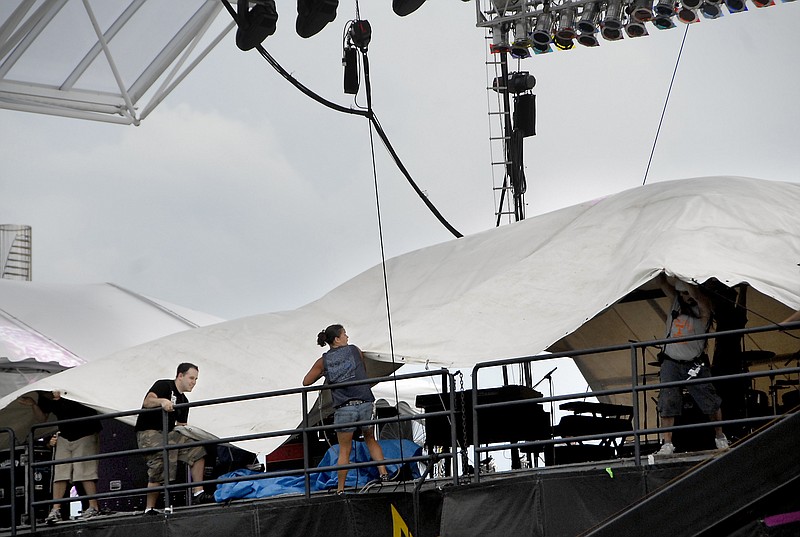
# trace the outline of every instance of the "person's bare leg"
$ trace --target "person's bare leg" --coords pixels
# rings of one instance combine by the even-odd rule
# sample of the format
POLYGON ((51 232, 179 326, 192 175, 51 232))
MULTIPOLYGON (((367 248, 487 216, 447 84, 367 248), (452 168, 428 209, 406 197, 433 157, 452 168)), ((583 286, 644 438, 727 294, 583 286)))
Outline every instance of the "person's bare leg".
MULTIPOLYGON (((53 500, 62 500, 65 494, 68 481, 64 480, 55 481, 53 485, 53 500)), ((56 503, 52 505, 52 509, 60 509, 61 505, 60 503, 56 503)))
MULTIPOLYGON (((158 498, 159 492, 148 492, 146 496, 146 509, 154 509, 158 498)), ((162 485, 158 483, 152 483, 148 482, 148 488, 155 487, 159 487, 162 485)))
MULTIPOLYGON (((82 482, 85 494, 88 495, 95 495, 97 492, 96 482, 91 480, 87 480, 82 482)), ((98 502, 97 499, 89 499, 89 506, 94 509, 99 510, 98 502)))
MULTIPOLYGON (((341 466, 349 464, 350 455, 352 446, 353 432, 337 432, 337 437, 339 445, 339 455, 337 464, 341 466)), ((337 492, 342 492, 344 489, 348 469, 341 469, 337 471, 338 480, 337 487, 337 492)))
MULTIPOLYGON (((722 421, 722 416, 721 409, 718 409, 713 413, 708 416, 711 421, 722 421)), ((721 426, 715 426, 715 438, 721 438, 725 436, 721 426)))
MULTIPOLYGON (((204 477, 205 469, 205 458, 200 458, 192 464, 191 469, 190 469, 193 482, 198 482, 203 481, 204 477)), ((203 486, 197 486, 193 488, 193 492, 197 494, 203 491, 203 486)))
MULTIPOLYGON (((675 418, 673 417, 661 417, 661 427, 670 427, 674 426, 675 418)), ((672 431, 662 431, 662 437, 665 443, 672 443, 672 431)))
MULTIPOLYGON (((371 457, 373 461, 384 461, 384 455, 381 447, 374 436, 373 427, 362 429, 365 440, 371 457)), ((387 474, 387 468, 383 465, 377 466, 380 476, 387 474)))

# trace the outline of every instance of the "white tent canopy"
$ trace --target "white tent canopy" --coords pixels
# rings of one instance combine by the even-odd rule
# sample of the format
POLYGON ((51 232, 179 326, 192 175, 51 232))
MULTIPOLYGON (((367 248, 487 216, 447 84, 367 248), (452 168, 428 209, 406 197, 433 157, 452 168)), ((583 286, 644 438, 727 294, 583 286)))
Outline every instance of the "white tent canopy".
MULTIPOLYGON (((641 187, 514 224, 426 248, 389 260, 386 266, 391 307, 393 344, 398 361, 462 367, 484 360, 534 355, 551 348, 574 346, 565 336, 580 335, 579 342, 597 341, 617 335, 648 340, 662 336, 663 317, 638 329, 622 315, 602 316, 601 335, 588 334, 578 329, 663 271, 689 281, 703 282, 713 277, 730 286, 746 281, 760 298, 756 305, 765 309, 755 324, 782 320, 794 308, 800 308, 800 214, 800 185, 731 177, 713 177, 660 183, 641 187)), ((378 360, 391 360, 381 266, 376 266, 343 284, 320 299, 294 311, 258 315, 177 334, 127 350, 36 383, 31 389, 63 389, 71 397, 106 411, 138 408, 147 389, 157 378, 171 378, 179 361, 190 361, 200 365, 200 379, 191 399, 196 400, 296 387, 320 351, 315 345, 316 332, 335 321, 346 325, 352 341, 378 360)), ((235 406, 203 407, 192 410, 189 422, 221 437, 295 427, 302 415, 299 395, 235 406)), ((579 363, 595 390, 609 375, 620 376, 607 363, 579 363)), ((267 453, 284 439, 273 438, 242 445, 249 450, 267 453)), ((0 409, 9 406, 18 393, 0 400, 0 409)))

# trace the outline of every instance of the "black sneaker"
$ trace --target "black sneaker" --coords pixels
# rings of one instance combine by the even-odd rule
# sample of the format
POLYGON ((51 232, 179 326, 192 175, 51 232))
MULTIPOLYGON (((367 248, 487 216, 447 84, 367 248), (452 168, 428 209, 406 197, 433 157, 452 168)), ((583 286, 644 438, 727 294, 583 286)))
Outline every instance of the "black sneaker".
POLYGON ((151 517, 161 515, 163 514, 163 512, 157 509, 153 508, 147 508, 144 512, 144 516, 147 517, 151 517))
POLYGON ((204 491, 197 494, 192 497, 192 504, 197 504, 195 505, 211 503, 215 501, 213 496, 204 491))

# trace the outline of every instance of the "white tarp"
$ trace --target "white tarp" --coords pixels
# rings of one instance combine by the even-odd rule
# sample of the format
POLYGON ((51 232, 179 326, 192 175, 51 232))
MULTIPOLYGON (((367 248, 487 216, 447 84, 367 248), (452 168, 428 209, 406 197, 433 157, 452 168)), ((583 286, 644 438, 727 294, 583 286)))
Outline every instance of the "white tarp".
MULTIPOLYGON (((772 302, 770 316, 779 322, 792 308, 800 308, 800 215, 800 185, 730 177, 715 177, 657 183, 402 255, 387 262, 394 348, 400 361, 462 367, 486 360, 537 354, 549 348, 664 270, 685 280, 705 281, 712 276, 729 285, 745 282, 772 302)), ((320 352, 314 336, 327 325, 338 321, 346 326, 353 342, 377 359, 390 360, 382 270, 378 265, 343 284, 320 299, 294 311, 253 316, 174 335, 124 351, 36 383, 30 388, 67 390, 68 396, 106 411, 138 408, 147 389, 157 378, 172 378, 178 362, 191 361, 200 365, 200 379, 190 401, 295 387, 320 352)), ((192 409, 189 422, 221 437, 295 427, 301 416, 299 395, 276 400, 192 409)), ((273 438, 241 445, 260 453, 271 452, 284 438, 273 438)), ((580 367, 596 382, 604 377, 604 363, 580 367)), ((0 400, 0 409, 13 404, 13 395, 0 400)), ((663 334, 643 333, 646 340, 663 334)), ((660 320, 654 332, 664 330, 660 320)))

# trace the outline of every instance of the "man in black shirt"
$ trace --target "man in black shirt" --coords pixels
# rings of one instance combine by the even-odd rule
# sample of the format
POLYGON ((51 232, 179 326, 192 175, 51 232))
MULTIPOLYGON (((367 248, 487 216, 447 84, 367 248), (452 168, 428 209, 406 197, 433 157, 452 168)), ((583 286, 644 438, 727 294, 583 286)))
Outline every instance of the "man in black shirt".
MULTIPOLYGON (((55 460, 62 460, 99 454, 99 432, 103 427, 98 419, 61 424, 55 452, 55 460)), ((31 407, 37 420, 44 423, 52 412, 60 420, 67 420, 97 415, 96 411, 77 402, 61 397, 60 390, 50 392, 39 392, 38 401, 26 396, 20 397, 19 402, 31 407)), ((93 495, 97 493, 96 484, 98 477, 98 460, 88 460, 54 466, 53 499, 58 501, 64 497, 69 482, 76 484, 81 483, 86 494, 93 495)), ((61 520, 60 503, 55 503, 45 521, 49 526, 61 520)), ((88 518, 99 514, 97 499, 89 499, 89 507, 81 513, 83 518, 88 518)))
MULTIPOLYGON (((182 363, 178 366, 175 380, 164 379, 156 381, 144 398, 142 408, 162 408, 167 414, 168 444, 182 444, 192 440, 174 429, 176 425, 186 425, 188 417, 189 408, 176 410, 173 406, 189 402, 184 392, 191 392, 197 382, 199 371, 196 365, 189 363, 182 363)), ((159 447, 163 445, 162 420, 162 413, 148 412, 138 415, 135 427, 137 434, 137 442, 140 448, 159 447)), ((202 481, 205 468, 205 449, 199 446, 169 451, 169 481, 175 480, 177 461, 180 460, 190 465, 192 480, 196 482, 202 481)), ((145 455, 148 468, 148 487, 159 487, 163 482, 163 456, 159 451, 145 455)), ((147 493, 145 514, 157 514, 155 507, 159 492, 147 493)), ((211 497, 203 492, 202 486, 196 486, 194 490, 194 503, 203 503, 211 501, 211 497)))

